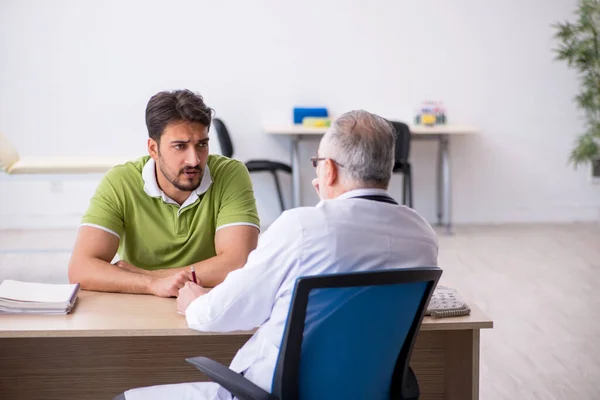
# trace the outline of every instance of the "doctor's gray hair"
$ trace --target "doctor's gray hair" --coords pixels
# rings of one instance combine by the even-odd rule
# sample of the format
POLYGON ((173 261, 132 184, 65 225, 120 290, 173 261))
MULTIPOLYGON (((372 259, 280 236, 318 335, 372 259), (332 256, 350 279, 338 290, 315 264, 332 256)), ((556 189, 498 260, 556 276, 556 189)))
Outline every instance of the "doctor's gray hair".
POLYGON ((396 132, 392 125, 382 117, 363 110, 354 110, 344 114, 337 118, 323 138, 324 150, 328 154, 321 154, 320 157, 328 157, 336 161, 340 167, 340 174, 362 187, 369 187, 374 186, 387 188, 391 178, 395 154, 396 132))

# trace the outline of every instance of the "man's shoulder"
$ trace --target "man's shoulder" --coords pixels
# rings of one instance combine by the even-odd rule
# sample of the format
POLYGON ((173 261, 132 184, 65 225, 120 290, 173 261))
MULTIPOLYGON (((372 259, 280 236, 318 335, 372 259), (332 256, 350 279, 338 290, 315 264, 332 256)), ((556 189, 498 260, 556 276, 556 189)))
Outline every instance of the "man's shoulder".
POLYGON ((211 154, 208 158, 207 163, 210 173, 212 184, 217 191, 224 189, 235 191, 242 190, 251 185, 251 182, 248 170, 244 163, 238 160, 215 154, 211 154))
POLYGON ((363 226, 376 226, 381 228, 382 232, 386 232, 391 235, 396 233, 405 235, 407 234, 428 240, 437 237, 430 224, 418 213, 414 210, 408 207, 400 205, 396 206, 384 203, 366 200, 348 199, 334 199, 327 201, 321 202, 316 208, 322 212, 322 219, 326 219, 328 224, 332 226, 339 225, 348 226, 353 224, 363 226))
POLYGON ((210 170, 211 176, 214 181, 220 177, 222 177, 228 173, 241 169, 246 170, 245 164, 241 161, 220 155, 216 154, 210 154, 208 157, 207 164, 210 170))

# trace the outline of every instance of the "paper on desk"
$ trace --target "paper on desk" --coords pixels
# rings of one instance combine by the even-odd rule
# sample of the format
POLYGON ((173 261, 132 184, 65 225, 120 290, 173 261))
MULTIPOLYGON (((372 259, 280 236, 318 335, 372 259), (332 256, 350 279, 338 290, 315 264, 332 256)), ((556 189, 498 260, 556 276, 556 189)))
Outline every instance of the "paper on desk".
POLYGON ((53 284, 41 283, 25 282, 10 280, 4 280, 0 286, 0 298, 17 301, 28 302, 53 303, 69 303, 79 288, 79 284, 53 284))

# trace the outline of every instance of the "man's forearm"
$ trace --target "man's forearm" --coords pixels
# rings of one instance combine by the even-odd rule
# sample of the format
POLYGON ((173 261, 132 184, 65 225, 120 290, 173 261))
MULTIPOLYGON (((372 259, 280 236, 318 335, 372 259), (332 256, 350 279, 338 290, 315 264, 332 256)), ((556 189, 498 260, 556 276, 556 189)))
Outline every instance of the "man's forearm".
POLYGON ((69 279, 72 283, 79 282, 82 289, 96 291, 144 294, 151 294, 150 287, 153 279, 151 276, 127 271, 102 260, 94 258, 85 258, 87 259, 72 260, 69 270, 69 279))

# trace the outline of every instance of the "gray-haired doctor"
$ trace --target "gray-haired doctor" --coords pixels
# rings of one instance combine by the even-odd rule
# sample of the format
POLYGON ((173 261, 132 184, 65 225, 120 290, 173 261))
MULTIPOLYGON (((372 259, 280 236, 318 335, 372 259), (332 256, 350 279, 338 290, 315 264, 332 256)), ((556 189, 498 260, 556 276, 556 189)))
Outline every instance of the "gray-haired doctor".
MULTIPOLYGON (((230 273, 222 283, 209 292, 202 287, 189 281, 179 292, 178 308, 185 316, 189 327, 198 331, 221 332, 259 328, 249 341, 241 348, 229 367, 269 392, 296 278, 300 276, 423 266, 437 266, 438 245, 435 232, 423 218, 410 208, 397 204, 387 192, 394 162, 395 130, 385 118, 360 110, 346 113, 337 118, 322 139, 316 156, 312 160, 317 176, 312 183, 322 200, 314 207, 301 207, 285 211, 259 239, 258 247, 250 254, 245 266, 230 273)), ((232 399, 231 394, 216 383, 200 382, 155 386, 129 390, 124 393, 127 400, 148 399, 232 399)))

